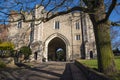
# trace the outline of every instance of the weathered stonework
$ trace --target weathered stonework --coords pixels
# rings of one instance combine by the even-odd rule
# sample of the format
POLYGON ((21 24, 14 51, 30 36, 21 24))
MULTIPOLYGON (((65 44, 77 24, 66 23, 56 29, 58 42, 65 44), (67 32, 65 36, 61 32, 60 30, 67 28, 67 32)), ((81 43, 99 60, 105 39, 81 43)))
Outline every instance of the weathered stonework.
MULTIPOLYGON (((52 58, 57 58, 56 55, 57 54, 56 52, 59 48, 63 49, 64 53, 64 57, 63 59, 67 61, 74 60, 78 58, 81 58, 83 53, 82 52, 82 46, 83 42, 84 42, 85 46, 85 58, 87 59, 94 58, 96 55, 96 49, 94 35, 93 30, 93 26, 90 20, 88 15, 86 14, 75 12, 77 13, 71 13, 61 16, 56 17, 53 19, 49 21, 44 23, 45 22, 35 21, 34 24, 39 24, 37 25, 33 25, 34 27, 32 35, 31 34, 31 23, 22 23, 22 27, 19 29, 16 27, 17 23, 11 25, 13 25, 9 31, 10 33, 10 38, 12 35, 11 41, 13 41, 16 45, 15 41, 19 42, 18 43, 18 45, 16 49, 19 49, 19 47, 24 45, 28 45, 30 44, 33 54, 31 55, 31 59, 29 60, 33 61, 34 60, 40 62, 44 61, 48 61, 50 59, 48 58, 55 60, 52 58), (17 34, 20 37, 16 37, 17 34), (13 40, 17 38, 19 40, 13 40), (19 41, 23 40, 23 43, 19 41), (21 36, 24 34, 24 37, 21 36), (57 25, 56 23, 57 20, 57 25), (60 28, 55 28, 58 27, 60 28), (76 27, 77 25, 77 29, 76 27), (13 33, 14 31, 14 35, 13 33), (83 41, 81 40, 85 40, 83 41), (51 57, 52 56, 54 57, 51 57)), ((35 10, 35 14, 34 12, 36 18, 39 18, 45 16, 40 13, 42 9, 42 7, 35 10)))
POLYGON ((8 29, 10 26, 11 25, 0 24, 0 40, 3 41, 7 41, 8 33, 8 29))

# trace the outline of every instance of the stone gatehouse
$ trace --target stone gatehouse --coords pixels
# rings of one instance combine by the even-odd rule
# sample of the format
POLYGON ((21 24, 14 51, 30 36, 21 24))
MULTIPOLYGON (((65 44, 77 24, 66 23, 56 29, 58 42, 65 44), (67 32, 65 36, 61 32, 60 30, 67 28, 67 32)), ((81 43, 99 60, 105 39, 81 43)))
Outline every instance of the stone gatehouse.
MULTIPOLYGON (((47 22, 41 22, 41 23, 38 21, 26 23, 22 22, 23 21, 17 23, 11 24, 12 26, 12 31, 10 28, 10 34, 12 35, 12 39, 11 41, 15 43, 15 36, 13 39, 13 36, 18 35, 18 36, 24 34, 24 37, 21 36, 20 41, 21 42, 20 44, 18 40, 17 42, 18 42, 20 46, 19 46, 17 44, 16 49, 19 49, 19 47, 24 45, 30 45, 31 48, 33 53, 31 56, 31 61, 37 60, 35 61, 42 62, 43 60, 47 61, 51 61, 58 60, 58 52, 61 51, 62 59, 63 60, 65 61, 74 60, 78 58, 84 58, 88 59, 96 57, 96 49, 94 35, 93 31, 93 27, 88 15, 83 13, 73 12, 75 13, 71 13, 64 15, 56 17, 47 22), (14 35, 11 34, 13 29, 14 29, 14 35), (31 27, 30 28, 30 29, 27 28, 31 27), (36 24, 38 25, 33 25, 36 24)), ((37 17, 45 16, 41 14, 40 15, 41 9, 42 8, 39 8, 34 11, 34 17, 39 18, 37 17)))

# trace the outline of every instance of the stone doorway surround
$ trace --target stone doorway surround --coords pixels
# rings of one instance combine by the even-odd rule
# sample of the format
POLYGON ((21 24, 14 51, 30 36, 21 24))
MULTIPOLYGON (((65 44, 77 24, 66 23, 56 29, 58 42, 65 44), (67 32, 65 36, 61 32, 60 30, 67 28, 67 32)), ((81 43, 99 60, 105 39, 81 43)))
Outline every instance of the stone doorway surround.
POLYGON ((60 38, 65 44, 66 48, 65 52, 66 50, 66 61, 69 61, 70 59, 70 57, 71 53, 69 40, 63 35, 59 33, 55 33, 51 35, 45 40, 45 44, 43 45, 45 45, 43 53, 45 53, 43 55, 46 59, 47 62, 48 60, 48 46, 52 39, 53 40, 55 38, 60 38))
POLYGON ((53 38, 49 43, 48 46, 48 61, 66 61, 66 45, 63 40, 62 40, 58 37, 53 38), (61 49, 59 48, 63 49, 63 52, 65 53, 60 52, 62 53, 58 53, 57 50, 61 49))

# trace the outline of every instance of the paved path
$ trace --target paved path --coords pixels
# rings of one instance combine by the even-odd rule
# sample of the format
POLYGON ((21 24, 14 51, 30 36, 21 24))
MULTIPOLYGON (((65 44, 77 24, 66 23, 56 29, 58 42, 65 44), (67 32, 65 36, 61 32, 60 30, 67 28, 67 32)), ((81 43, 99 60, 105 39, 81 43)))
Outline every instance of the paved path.
POLYGON ((72 79, 77 80, 87 80, 83 78, 83 75, 79 70, 76 73, 77 68, 76 67, 73 63, 59 62, 47 62, 45 63, 36 64, 31 68, 29 67, 24 65, 22 65, 26 67, 25 68, 15 69, 1 70, 0 73, 0 80, 74 80, 72 79), (79 77, 79 73, 81 74, 79 77), (78 73, 77 75, 75 74, 78 73), (81 75, 82 77, 80 77, 81 75), (77 78, 74 78, 75 77, 77 78))

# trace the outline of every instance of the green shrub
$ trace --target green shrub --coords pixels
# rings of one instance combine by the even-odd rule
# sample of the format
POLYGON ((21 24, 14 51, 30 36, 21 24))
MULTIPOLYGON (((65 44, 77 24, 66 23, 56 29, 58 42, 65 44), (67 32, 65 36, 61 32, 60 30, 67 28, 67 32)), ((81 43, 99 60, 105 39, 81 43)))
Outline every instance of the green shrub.
POLYGON ((0 44, 0 50, 13 50, 14 48, 14 44, 10 42, 3 42, 1 43, 0 44))
POLYGON ((32 53, 31 49, 29 47, 25 46, 24 46, 20 48, 20 53, 24 55, 26 60, 27 59, 29 58, 29 57, 32 53))
POLYGON ((0 57, 10 57, 14 48, 14 44, 10 42, 1 42, 0 45, 0 50, 1 54, 0 52, 0 57))
POLYGON ((0 68, 5 68, 6 66, 6 64, 5 63, 1 61, 1 58, 0 60, 0 68))

